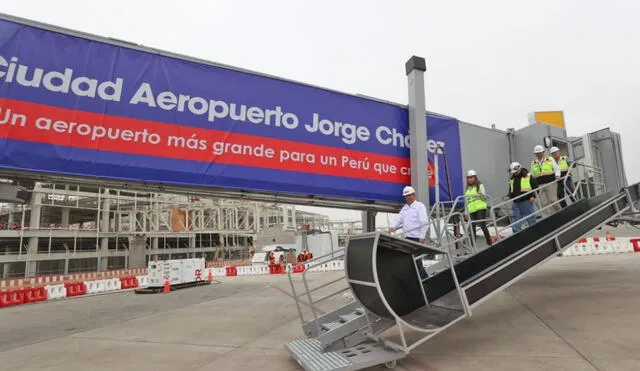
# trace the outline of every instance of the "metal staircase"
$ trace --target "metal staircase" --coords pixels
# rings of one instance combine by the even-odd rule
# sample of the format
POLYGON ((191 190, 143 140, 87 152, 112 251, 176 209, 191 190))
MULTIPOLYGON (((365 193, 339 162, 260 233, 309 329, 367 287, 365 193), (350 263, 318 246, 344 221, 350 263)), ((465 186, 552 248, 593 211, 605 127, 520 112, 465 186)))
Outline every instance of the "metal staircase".
MULTIPOLYGON (((640 184, 635 184, 616 193, 612 192, 593 197, 585 197, 552 216, 477 253, 456 259, 453 249, 448 246, 427 246, 378 232, 369 233, 351 237, 347 248, 336 255, 314 259, 303 274, 288 275, 306 338, 286 343, 285 348, 305 370, 357 370, 381 364, 391 368, 414 349, 462 319, 471 315, 474 308, 573 244, 585 234, 629 212, 637 212, 635 205, 640 199, 640 184), (334 260, 345 260, 345 276, 313 288, 309 287, 308 275, 314 275, 313 268, 334 260), (432 267, 428 278, 422 280, 412 265, 416 258, 426 254, 436 254, 441 258, 437 268, 432 267), (339 305, 337 309, 319 315, 319 305, 350 290, 357 299, 339 305), (416 341, 409 343, 405 335, 407 330, 423 335, 416 341), (394 327, 401 340, 392 341, 384 332, 394 327), (295 290, 294 277, 302 279, 304 289, 295 290), (311 318, 304 319, 302 305, 309 306, 311 318), (320 296, 321 291, 339 283, 339 288, 320 296)), ((459 238, 449 243, 460 243, 459 238)))

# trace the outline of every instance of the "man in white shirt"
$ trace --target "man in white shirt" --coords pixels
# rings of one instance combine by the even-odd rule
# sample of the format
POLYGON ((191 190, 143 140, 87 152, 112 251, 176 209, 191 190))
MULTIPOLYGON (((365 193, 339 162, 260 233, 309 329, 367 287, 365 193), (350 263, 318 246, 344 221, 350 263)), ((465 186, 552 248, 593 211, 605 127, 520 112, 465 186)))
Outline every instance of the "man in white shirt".
MULTIPOLYGON (((426 207, 422 202, 416 200, 415 190, 412 186, 408 186, 403 189, 403 194, 406 203, 401 210, 399 216, 394 222, 390 230, 391 233, 402 227, 405 238, 417 242, 424 243, 428 229, 428 219, 426 207)), ((418 259, 417 265, 421 278, 426 279, 427 275, 422 263, 422 259, 418 259)))
POLYGON ((400 215, 393 224, 390 231, 394 232, 401 227, 404 232, 404 236, 406 239, 423 243, 426 236, 428 227, 427 209, 422 202, 416 200, 416 192, 411 186, 407 186, 402 190, 402 194, 406 203, 400 211, 400 215))

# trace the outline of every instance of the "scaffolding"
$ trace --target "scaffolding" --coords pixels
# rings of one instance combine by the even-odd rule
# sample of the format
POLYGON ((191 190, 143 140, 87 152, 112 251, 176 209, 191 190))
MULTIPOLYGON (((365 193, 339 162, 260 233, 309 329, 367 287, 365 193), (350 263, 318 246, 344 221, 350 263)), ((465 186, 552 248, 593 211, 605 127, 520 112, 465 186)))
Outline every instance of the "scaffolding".
POLYGON ((329 218, 323 215, 297 210, 293 206, 276 204, 125 190, 64 184, 36 183, 26 194, 26 204, 5 204, 0 207, 0 261, 3 278, 120 269, 143 267, 151 260, 176 258, 203 257, 208 260, 246 259, 255 238, 262 228, 296 229, 303 225, 315 229, 329 228, 329 218))

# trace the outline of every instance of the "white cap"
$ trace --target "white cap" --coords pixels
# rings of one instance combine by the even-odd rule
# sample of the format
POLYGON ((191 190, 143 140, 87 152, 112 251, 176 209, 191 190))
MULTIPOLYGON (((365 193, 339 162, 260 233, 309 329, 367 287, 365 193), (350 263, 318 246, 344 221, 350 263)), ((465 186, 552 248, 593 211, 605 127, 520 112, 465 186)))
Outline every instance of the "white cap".
POLYGON ((558 147, 554 146, 550 148, 549 152, 550 154, 560 151, 558 147))
POLYGON ((510 169, 512 174, 513 174, 521 168, 521 164, 518 162, 514 162, 510 164, 510 169))
POLYGON ((534 153, 543 153, 544 151, 544 150, 543 146, 539 145, 536 145, 534 148, 534 153))
POLYGON ((477 174, 475 170, 470 170, 468 171, 466 176, 469 177, 473 176, 477 176, 477 174))
POLYGON ((414 188, 410 186, 405 186, 403 190, 403 196, 408 196, 406 195, 414 194, 415 192, 414 188))

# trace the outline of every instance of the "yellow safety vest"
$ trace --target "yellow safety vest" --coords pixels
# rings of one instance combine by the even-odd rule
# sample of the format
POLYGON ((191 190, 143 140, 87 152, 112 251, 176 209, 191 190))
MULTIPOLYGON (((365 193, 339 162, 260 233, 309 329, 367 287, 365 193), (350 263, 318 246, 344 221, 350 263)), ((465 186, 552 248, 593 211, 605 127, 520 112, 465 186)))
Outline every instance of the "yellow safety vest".
MULTIPOLYGON (((526 175, 528 176, 522 177, 520 179, 521 192, 525 192, 530 191, 532 190, 531 185, 530 179, 531 175, 530 174, 526 175)), ((513 188, 514 182, 513 177, 509 182, 509 186, 510 192, 513 192, 513 188)))
POLYGON ((466 188, 465 192, 465 196, 467 200, 467 208, 469 213, 473 213, 477 211, 487 209, 487 203, 483 195, 479 194, 476 185, 466 188))
POLYGON ((566 156, 561 156, 558 161, 557 163, 561 171, 562 172, 566 172, 568 171, 570 167, 566 156))
POLYGON ((541 176, 548 175, 554 175, 553 161, 551 157, 546 157, 543 161, 541 167, 538 163, 536 159, 531 162, 531 172, 534 178, 537 178, 541 176))

